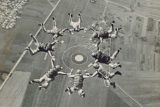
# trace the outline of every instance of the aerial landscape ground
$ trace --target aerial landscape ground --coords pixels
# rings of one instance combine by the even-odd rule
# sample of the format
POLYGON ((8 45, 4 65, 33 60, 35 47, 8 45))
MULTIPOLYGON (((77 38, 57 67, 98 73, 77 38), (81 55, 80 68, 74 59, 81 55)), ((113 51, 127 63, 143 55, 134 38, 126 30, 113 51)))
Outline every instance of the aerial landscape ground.
MULTIPOLYGON (((0 82, 3 86, 0 91, 0 107, 24 107, 160 107, 160 84, 159 86, 160 79, 160 30, 160 0, 98 0, 94 3, 90 2, 90 0, 28 0, 21 11, 20 17, 16 21, 14 28, 6 29, 0 26, 0 64, 1 78, 0 82), (52 42, 51 35, 45 33, 38 24, 43 22, 48 29, 52 28, 52 17, 56 18, 58 28, 65 28, 69 27, 69 18, 68 13, 73 13, 74 17, 74 20, 77 20, 77 14, 81 12, 82 18, 82 26, 86 27, 91 25, 94 21, 100 21, 104 19, 108 24, 115 20, 115 25, 123 27, 119 34, 119 37, 111 41, 106 41, 102 44, 100 46, 103 51, 110 54, 119 48, 122 48, 115 61, 119 61, 122 65, 122 68, 116 69, 122 72, 122 76, 118 76, 114 78, 117 86, 115 89, 111 87, 105 87, 103 81, 97 78, 90 78, 85 80, 84 85, 84 89, 86 93, 86 97, 84 98, 79 97, 76 93, 69 96, 64 91, 67 86, 71 84, 70 80, 65 76, 58 76, 49 86, 46 90, 39 90, 37 85, 32 85, 28 84, 29 80, 42 76, 45 72, 49 70, 51 66, 49 55, 46 59, 44 53, 39 53, 33 57, 24 49, 29 45, 34 48, 35 47, 31 40, 30 33, 36 36, 39 41, 44 42, 52 42), (14 72, 9 77, 5 76, 10 72, 14 72), (5 78, 9 78, 4 83, 5 78), (19 96, 16 101, 15 96, 19 96)), ((95 72, 92 68, 88 68, 88 65, 95 60, 91 56, 91 52, 96 50, 95 47, 90 40, 91 32, 81 31, 72 35, 70 33, 66 33, 59 39, 65 43, 58 43, 55 54, 56 58, 56 63, 63 66, 63 72, 70 72, 70 69, 80 69, 84 70, 87 69, 87 72, 91 73, 95 72), (83 63, 77 63, 74 59, 76 55, 83 55, 83 63)), ((108 68, 108 66, 104 65, 107 70, 113 70, 108 68)))

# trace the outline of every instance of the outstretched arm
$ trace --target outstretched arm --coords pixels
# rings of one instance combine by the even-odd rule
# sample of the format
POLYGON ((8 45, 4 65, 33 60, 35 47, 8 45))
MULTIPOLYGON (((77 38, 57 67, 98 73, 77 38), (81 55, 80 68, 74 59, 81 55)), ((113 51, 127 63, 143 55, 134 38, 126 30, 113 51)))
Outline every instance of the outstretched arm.
POLYGON ((98 73, 96 70, 92 75, 91 77, 95 77, 98 73))
POLYGON ((87 29, 90 30, 97 32, 95 31, 97 31, 96 27, 99 25, 98 22, 94 22, 96 23, 92 23, 92 25, 87 29))
POLYGON ((122 29, 121 25, 118 29, 118 31, 122 29))
POLYGON ((94 63, 98 63, 98 59, 96 59, 94 63))
POLYGON ((67 73, 67 76, 70 78, 74 78, 75 75, 72 75, 73 69, 71 69, 70 73, 67 73))
POLYGON ((37 39, 32 35, 34 34, 29 34, 31 38, 32 38, 35 43, 39 43, 37 39))
POLYGON ((56 21, 54 17, 52 17, 53 23, 53 29, 56 25, 56 21))
POLYGON ((57 73, 60 75, 67 75, 67 73, 60 71, 57 73))
POLYGON ((58 40, 54 40, 51 44, 52 46, 59 42, 58 40))
POLYGON ((52 58, 51 61, 51 65, 53 69, 55 66, 55 59, 52 58))
POLYGON ((92 77, 91 76, 91 74, 89 73, 85 73, 83 76, 84 79, 92 77))
POLYGON ((85 78, 83 79, 90 78, 92 74, 88 73, 87 70, 84 70, 85 75, 84 73, 83 78, 85 78))
POLYGON ((43 23, 39 24, 39 26, 41 26, 44 32, 47 32, 47 30, 43 23))
POLYGON ((49 34, 53 34, 53 33, 52 29, 48 30, 43 23, 38 25, 41 26, 44 32, 48 33, 49 34))
POLYGON ((61 34, 69 30, 68 28, 65 28, 61 30, 58 32, 61 34))
POLYGON ((86 30, 90 31, 88 30, 96 31, 93 27, 91 27, 86 30))
POLYGON ((115 31, 114 30, 114 22, 113 24, 114 20, 111 24, 111 32, 115 31))
POLYGON ((55 57, 56 56, 52 55, 51 51, 48 51, 49 56, 50 54, 51 60, 51 65, 53 69, 55 66, 55 57))
POLYGON ((94 62, 89 64, 88 67, 92 67, 95 63, 99 63, 98 62, 97 58, 94 62))
POLYGON ((88 66, 88 68, 94 65, 92 64, 94 63, 90 63, 88 66))

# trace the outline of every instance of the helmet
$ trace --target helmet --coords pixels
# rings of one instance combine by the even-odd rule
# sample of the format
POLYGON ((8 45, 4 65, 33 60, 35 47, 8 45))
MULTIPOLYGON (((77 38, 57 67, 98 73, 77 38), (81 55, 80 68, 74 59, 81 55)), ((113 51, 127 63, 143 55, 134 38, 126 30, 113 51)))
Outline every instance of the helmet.
POLYGON ((55 50, 55 47, 54 46, 50 47, 53 49, 51 50, 55 50))
POLYGON ((93 56, 91 57, 93 57, 97 54, 93 52, 91 55, 93 56))
POLYGON ((99 27, 98 30, 101 31, 104 29, 101 27, 99 27))
POLYGON ((64 68, 59 65, 57 65, 54 67, 58 70, 60 70, 64 68))
POLYGON ((82 72, 79 68, 76 73, 78 74, 82 74, 82 72))
POLYGON ((97 69, 99 68, 99 64, 98 63, 94 63, 93 66, 96 70, 97 69))
POLYGON ((92 27, 94 27, 98 26, 98 22, 96 22, 92 24, 92 27))
POLYGON ((39 43, 39 46, 42 47, 46 44, 43 43, 39 43))

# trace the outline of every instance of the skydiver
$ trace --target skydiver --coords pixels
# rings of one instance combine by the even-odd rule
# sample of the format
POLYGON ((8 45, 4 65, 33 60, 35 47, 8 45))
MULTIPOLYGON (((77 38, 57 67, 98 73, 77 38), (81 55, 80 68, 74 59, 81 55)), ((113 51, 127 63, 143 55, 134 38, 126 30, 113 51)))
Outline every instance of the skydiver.
POLYGON ((38 41, 31 33, 30 35, 33 40, 35 45, 36 45, 36 49, 33 50, 30 46, 28 48, 27 46, 25 50, 28 50, 32 56, 33 55, 34 55, 40 52, 44 52, 48 53, 50 50, 50 52, 55 51, 55 44, 59 42, 56 40, 52 41, 54 42, 48 43, 44 43, 38 42, 38 41))
MULTIPOLYGON (((122 28, 115 28, 113 32, 109 33, 108 34, 108 38, 117 38, 118 36, 118 34, 121 29, 122 28)), ((104 39, 106 38, 101 37, 104 39)))
POLYGON ((68 29, 71 34, 74 34, 74 32, 78 32, 82 30, 84 30, 85 32, 86 28, 82 27, 81 28, 81 23, 82 19, 81 18, 81 14, 78 14, 78 21, 73 21, 73 14, 69 13, 68 12, 69 18, 69 23, 72 28, 70 29, 68 29))
POLYGON ((92 56, 95 60, 95 62, 103 63, 108 65, 114 69, 118 67, 121 67, 121 64, 119 62, 115 63, 112 62, 117 56, 121 49, 120 47, 117 51, 116 51, 110 56, 106 54, 100 50, 96 51, 98 52, 94 52, 93 51, 92 56))
POLYGON ((69 78, 72 78, 73 80, 73 85, 71 87, 67 87, 65 90, 65 92, 67 92, 70 96, 73 92, 77 91, 79 95, 83 98, 85 97, 85 93, 83 89, 81 88, 83 88, 83 84, 84 80, 91 77, 92 76, 88 73, 82 74, 82 71, 81 70, 77 70, 75 74, 71 74, 73 70, 73 68, 70 73, 67 74, 69 78))
MULTIPOLYGON (((50 82, 54 80, 56 76, 61 75, 67 75, 67 73, 60 71, 64 68, 59 65, 56 65, 56 66, 53 64, 51 64, 52 66, 52 68, 44 74, 41 78, 37 79, 34 79, 29 82, 29 84, 37 83, 40 85, 38 86, 41 91, 42 88, 47 89, 47 87, 48 87, 50 82)), ((50 62, 52 63, 52 61, 50 62)))
POLYGON ((97 38, 95 46, 96 46, 97 50, 99 50, 99 46, 101 42, 101 38, 100 35, 104 33, 102 32, 104 32, 102 27, 98 27, 98 30, 94 30, 93 35, 92 33, 92 38, 89 39, 93 41, 93 37, 94 39, 97 38))
POLYGON ((114 28, 114 25, 115 21, 112 21, 111 25, 107 31, 105 30, 104 30, 100 25, 96 31, 95 29, 90 39, 91 40, 95 39, 96 37, 99 41, 99 44, 103 42, 104 39, 112 38, 113 39, 118 37, 119 30, 122 28, 114 28))
POLYGON ((48 28, 47 30, 43 23, 38 25, 42 26, 44 32, 48 32, 46 33, 51 34, 54 36, 52 38, 53 40, 58 38, 59 36, 63 36, 63 33, 68 29, 64 28, 66 29, 61 29, 57 27, 56 21, 54 17, 52 18, 53 22, 53 26, 52 29, 48 30, 48 28))
POLYGON ((116 72, 112 72, 104 71, 103 67, 101 67, 103 66, 98 63, 96 63, 92 66, 94 67, 96 71, 93 73, 91 77, 99 76, 97 77, 100 78, 104 80, 105 84, 105 86, 109 87, 110 85, 114 87, 112 88, 116 88, 115 82, 112 82, 111 79, 116 75, 122 75, 121 72, 117 71, 116 72))

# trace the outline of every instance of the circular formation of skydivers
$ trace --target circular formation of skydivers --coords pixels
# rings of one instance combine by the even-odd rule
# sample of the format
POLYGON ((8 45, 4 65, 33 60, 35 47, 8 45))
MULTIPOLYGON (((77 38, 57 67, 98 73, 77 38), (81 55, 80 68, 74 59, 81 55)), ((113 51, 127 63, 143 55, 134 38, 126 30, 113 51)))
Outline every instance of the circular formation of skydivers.
MULTIPOLYGON (((99 48, 101 43, 103 43, 103 40, 108 39, 114 39, 118 37, 118 32, 119 32, 121 28, 115 28, 115 21, 111 22, 108 29, 103 29, 103 28, 98 22, 94 23, 89 27, 81 27, 81 14, 78 14, 78 19, 77 21, 73 21, 73 14, 69 13, 68 12, 69 18, 69 23, 71 27, 70 29, 68 28, 61 29, 57 27, 56 20, 54 17, 52 19, 53 25, 52 29, 47 29, 43 23, 38 25, 42 27, 43 31, 47 33, 52 35, 53 42, 49 43, 43 43, 38 41, 36 37, 34 37, 31 33, 30 35, 36 47, 37 48, 33 49, 30 46, 25 48, 31 55, 35 55, 40 52, 43 52, 49 55, 51 59, 51 68, 43 75, 38 79, 34 79, 29 82, 29 84, 38 83, 39 85, 39 89, 41 90, 42 88, 46 90, 50 83, 50 82, 54 80, 56 76, 61 75, 65 75, 70 78, 72 78, 73 85, 66 88, 65 91, 69 95, 70 95, 75 92, 76 92, 83 98, 85 97, 85 93, 83 89, 83 83, 85 79, 95 77, 97 76, 98 78, 102 79, 107 87, 111 86, 116 89, 116 85, 114 81, 112 81, 112 78, 117 75, 121 75, 123 74, 119 71, 112 72, 105 70, 102 64, 106 64, 107 65, 113 69, 115 69, 123 66, 118 62, 113 62, 113 61, 117 56, 122 48, 117 49, 112 55, 109 55, 103 52, 99 48), (94 61, 88 65, 88 67, 92 67, 96 71, 93 73, 89 73, 84 70, 77 69, 75 73, 73 74, 74 69, 73 69, 68 73, 61 71, 64 69, 61 66, 56 64, 56 59, 54 53, 56 51, 55 46, 59 42, 58 38, 64 34, 65 32, 69 32, 71 35, 75 33, 81 31, 85 31, 83 32, 92 31, 92 36, 91 34, 90 40, 94 43, 96 48, 96 52, 92 52, 91 55, 93 57, 94 61), (92 41, 94 41, 94 39, 97 39, 96 43, 92 41)), ((94 2, 94 0, 91 1, 94 2)))

